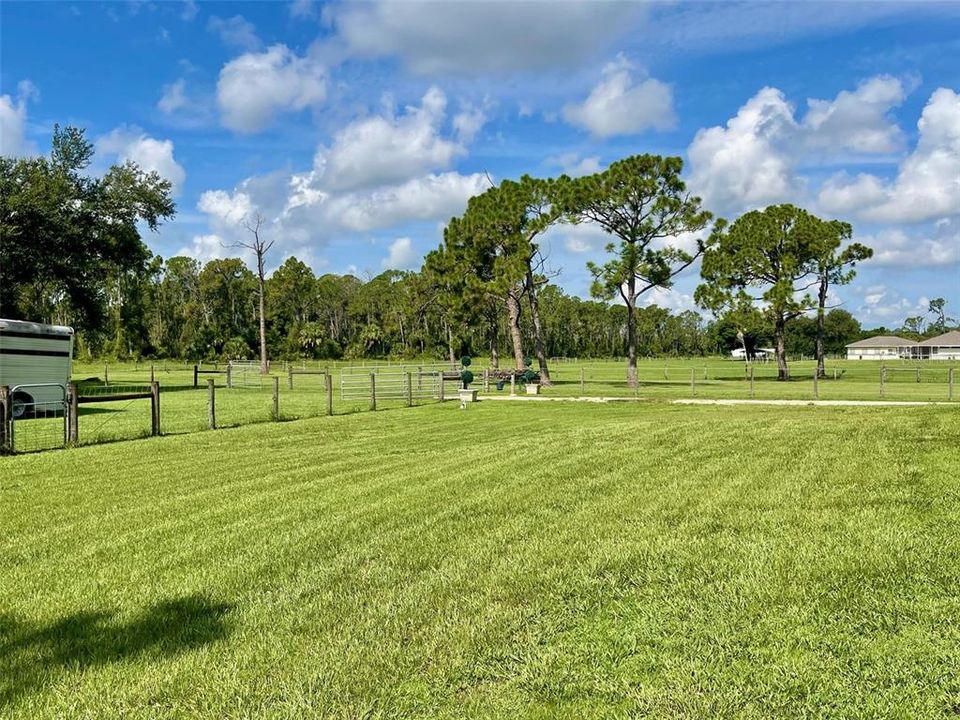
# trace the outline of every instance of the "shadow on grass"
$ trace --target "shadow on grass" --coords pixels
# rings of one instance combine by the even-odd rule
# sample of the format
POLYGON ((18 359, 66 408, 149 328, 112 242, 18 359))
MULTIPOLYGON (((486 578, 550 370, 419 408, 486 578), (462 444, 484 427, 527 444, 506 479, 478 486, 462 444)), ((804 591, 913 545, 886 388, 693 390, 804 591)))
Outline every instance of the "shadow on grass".
POLYGON ((36 624, 20 620, 9 614, 0 614, 0 708, 10 705, 23 695, 35 691, 62 673, 74 672, 143 656, 156 661, 207 645, 225 637, 230 631, 229 613, 233 606, 215 602, 200 594, 157 603, 127 622, 118 622, 111 612, 82 612, 69 615, 48 624, 36 624))

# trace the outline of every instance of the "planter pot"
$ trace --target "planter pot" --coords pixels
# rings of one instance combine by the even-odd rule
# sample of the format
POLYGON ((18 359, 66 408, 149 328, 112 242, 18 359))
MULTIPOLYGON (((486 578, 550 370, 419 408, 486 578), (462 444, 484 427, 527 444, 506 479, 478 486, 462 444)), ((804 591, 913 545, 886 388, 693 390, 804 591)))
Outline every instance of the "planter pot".
POLYGON ((528 384, 525 386, 527 395, 538 395, 540 390, 540 384, 528 384))
POLYGON ((459 389, 458 392, 459 400, 462 402, 477 402, 477 395, 478 391, 473 389, 459 389))

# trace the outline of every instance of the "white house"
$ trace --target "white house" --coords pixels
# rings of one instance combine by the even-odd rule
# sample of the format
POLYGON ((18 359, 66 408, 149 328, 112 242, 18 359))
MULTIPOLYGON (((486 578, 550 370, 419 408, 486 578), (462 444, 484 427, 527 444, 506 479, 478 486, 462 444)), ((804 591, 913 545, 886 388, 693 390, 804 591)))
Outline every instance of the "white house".
POLYGON ((905 358, 914 358, 919 356, 919 347, 916 341, 894 336, 875 336, 846 345, 847 360, 885 360, 905 358))
POLYGON ((918 346, 920 353, 920 357, 935 360, 960 360, 960 330, 953 330, 919 343, 918 346))

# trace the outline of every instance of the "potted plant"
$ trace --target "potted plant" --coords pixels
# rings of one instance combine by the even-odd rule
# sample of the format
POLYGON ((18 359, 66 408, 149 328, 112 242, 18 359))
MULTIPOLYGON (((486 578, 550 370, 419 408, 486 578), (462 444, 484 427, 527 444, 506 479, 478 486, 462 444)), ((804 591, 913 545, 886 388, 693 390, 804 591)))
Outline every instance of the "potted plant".
POLYGON ((524 358, 525 369, 518 378, 524 386, 527 395, 538 395, 540 390, 539 375, 531 368, 532 360, 529 358, 524 358))
POLYGON ((474 379, 474 375, 468 368, 473 360, 468 356, 464 356, 461 360, 462 369, 460 374, 461 386, 458 391, 459 397, 461 404, 468 402, 477 402, 477 389, 469 389, 469 385, 474 379))

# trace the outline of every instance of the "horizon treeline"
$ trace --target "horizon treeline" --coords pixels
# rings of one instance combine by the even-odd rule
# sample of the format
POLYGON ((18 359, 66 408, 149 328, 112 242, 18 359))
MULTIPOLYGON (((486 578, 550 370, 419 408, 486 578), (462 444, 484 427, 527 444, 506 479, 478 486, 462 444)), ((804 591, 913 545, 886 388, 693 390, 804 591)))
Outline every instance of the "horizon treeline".
MULTIPOLYGON (((507 324, 498 307, 491 303, 486 326, 454 327, 448 324, 424 272, 388 270, 366 281, 352 275, 314 274, 308 265, 291 256, 266 279, 268 345, 272 359, 445 358, 472 355, 510 364, 507 324)), ((155 255, 146 273, 115 277, 109 281, 106 317, 100 330, 78 330, 76 357, 81 360, 105 357, 121 359, 162 358, 196 360, 255 358, 258 344, 258 294, 256 276, 240 258, 213 259, 205 263, 183 256, 164 261, 155 255)), ((623 305, 571 296, 555 285, 546 285, 539 297, 548 357, 623 358, 626 347, 626 309, 623 305)), ((677 311, 653 305, 637 308, 641 356, 699 356, 724 354, 741 344, 737 337, 738 319, 708 319, 693 310, 677 311)), ((833 309, 826 316, 827 353, 840 353, 846 344, 863 336, 859 322, 845 310, 833 309)), ((816 326, 811 318, 800 318, 790 330, 787 347, 791 355, 813 355, 816 326)), ((748 332, 747 342, 754 347, 768 346, 772 333, 760 317, 748 332)), ((66 306, 51 308, 50 322, 70 324, 66 306)), ((528 312, 520 316, 525 341, 530 341, 532 329, 528 312)))
MULTIPOLYGON (((640 155, 623 158, 590 177, 505 180, 469 200, 463 213, 446 223, 442 245, 427 255, 420 271, 387 271, 364 281, 352 275, 315 275, 309 266, 291 256, 268 277, 266 252, 276 243, 259 214, 242 223, 252 236, 231 246, 256 252, 255 273, 238 257, 203 262, 185 256, 164 260, 150 251, 140 234, 175 216, 170 182, 127 161, 96 178, 88 174, 95 148, 80 128, 56 126, 49 156, 0 159, 0 315, 75 326, 78 357, 211 359, 269 357, 276 359, 488 356, 492 364, 521 368, 534 353, 546 383, 548 357, 628 357, 628 375, 634 379, 636 357, 706 355, 775 345, 784 372, 786 355, 837 354, 850 342, 872 334, 924 335, 925 317, 909 318, 902 329, 864 332, 850 312, 827 305, 828 289, 851 282, 855 264, 872 256, 872 250, 851 241, 851 226, 838 220, 822 220, 790 204, 748 212, 731 222, 715 217, 684 187, 681 158, 640 155), (592 300, 568 295, 552 282, 538 244, 546 230, 559 224, 592 224, 610 237, 602 262, 588 262, 592 300), (702 256, 702 281, 694 296, 698 307, 711 310, 711 320, 693 310, 673 311, 650 303, 652 289, 666 289, 702 256), (683 236, 694 239, 683 247, 668 244, 683 236), (807 291, 819 287, 819 302, 807 291)), ((936 320, 926 328, 942 332, 949 322, 941 297, 929 303, 936 320)))

